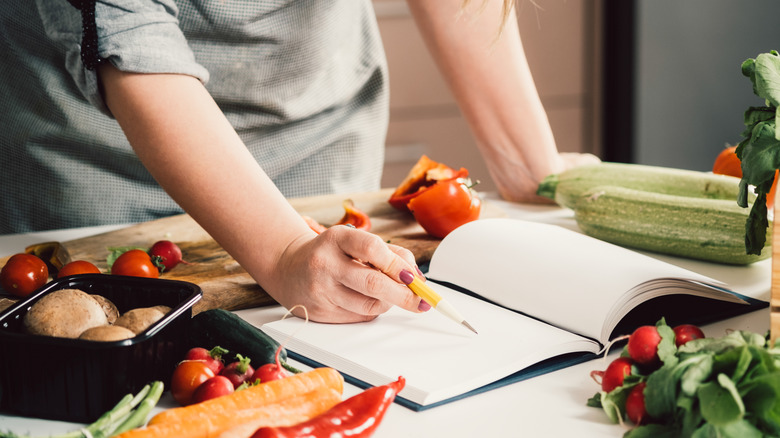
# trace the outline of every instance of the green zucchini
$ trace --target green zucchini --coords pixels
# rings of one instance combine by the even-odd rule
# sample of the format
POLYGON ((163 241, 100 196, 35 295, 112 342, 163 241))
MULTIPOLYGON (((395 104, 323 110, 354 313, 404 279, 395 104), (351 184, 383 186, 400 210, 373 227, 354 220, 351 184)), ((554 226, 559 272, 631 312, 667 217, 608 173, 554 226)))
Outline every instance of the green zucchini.
MULTIPOLYGON (((202 347, 208 349, 219 346, 229 351, 224 357, 226 363, 232 362, 237 354, 250 358, 250 363, 255 369, 265 364, 275 362, 275 354, 279 344, 269 336, 230 311, 219 309, 211 309, 196 314, 192 319, 189 348, 196 347, 202 347)), ((281 349, 280 360, 286 369, 296 372, 298 371, 286 364, 286 349, 281 349)))
POLYGON ((537 190, 537 194, 554 200, 563 207, 571 208, 584 191, 603 185, 609 185, 662 194, 697 198, 730 200, 736 204, 740 178, 704 172, 646 165, 604 162, 596 164, 577 167, 546 177, 540 184, 537 190))
MULTIPOLYGON (((745 247, 745 223, 749 210, 739 207, 733 200, 707 199, 650 192, 615 186, 598 186, 585 191, 575 198, 572 206, 578 226, 587 235, 622 246, 678 256, 727 264, 744 265, 771 257, 771 247, 765 247, 760 255, 747 254, 745 247)), ((771 236, 766 240, 771 243, 771 236)))

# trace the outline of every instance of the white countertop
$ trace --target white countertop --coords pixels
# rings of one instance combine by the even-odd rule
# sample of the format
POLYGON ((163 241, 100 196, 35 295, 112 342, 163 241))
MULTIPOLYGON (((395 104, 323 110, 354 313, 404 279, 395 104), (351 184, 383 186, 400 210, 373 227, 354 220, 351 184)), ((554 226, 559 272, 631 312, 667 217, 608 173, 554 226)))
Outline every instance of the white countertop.
MULTIPOLYGON (((600 409, 586 407, 585 402, 599 389, 589 376, 591 370, 605 368, 607 362, 598 359, 421 412, 414 412, 394 403, 374 437, 420 437, 537 436, 618 437, 626 431, 623 427, 611 423, 600 409)), ((661 259, 725 282, 735 291, 754 298, 769 300, 771 280, 771 259, 742 268, 656 255, 661 259)), ((111 230, 122 226, 109 226, 0 236, 0 257, 23 251, 24 247, 34 243, 53 240, 66 241, 111 230)), ((490 196, 489 201, 494 202, 512 217, 556 224, 577 230, 571 211, 550 206, 537 206, 506 203, 490 196)), ((0 414, 0 430, 39 435, 61 433, 80 428, 77 424, 10 416, 0 414)), ((740 329, 763 333, 769 329, 769 310, 766 309, 702 327, 708 336, 722 336, 727 329, 740 329)), ((251 323, 258 325, 281 318, 285 311, 280 306, 237 311, 239 315, 251 323)), ((175 406, 170 394, 166 391, 156 411, 175 406)), ((360 390, 348 384, 345 390, 345 399, 360 390)))

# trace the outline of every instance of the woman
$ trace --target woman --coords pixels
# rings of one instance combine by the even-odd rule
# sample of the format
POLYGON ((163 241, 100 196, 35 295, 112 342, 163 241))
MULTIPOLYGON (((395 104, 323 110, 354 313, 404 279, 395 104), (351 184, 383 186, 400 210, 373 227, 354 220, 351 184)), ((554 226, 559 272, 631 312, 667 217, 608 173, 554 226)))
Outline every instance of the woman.
MULTIPOLYGON (((0 69, 9 96, 2 112, 4 169, 0 179, 9 194, 0 200, 2 232, 141 221, 186 211, 282 305, 304 304, 313 320, 336 322, 368 321, 395 304, 415 313, 430 308, 399 281, 401 270, 415 271, 413 254, 364 232, 337 226, 315 236, 284 197, 378 189, 388 112, 387 71, 370 0, 289 1, 175 0, 116 0, 100 2, 56 0, 15 3, 2 11, 4 65, 0 69)), ((491 1, 461 9, 460 0, 422 0, 409 2, 413 15, 465 114, 501 194, 509 200, 534 201, 537 181, 568 166, 557 149, 527 66, 514 19, 508 19, 502 30, 504 4, 491 1)), ((589 160, 594 157, 574 155, 575 160, 589 160)))

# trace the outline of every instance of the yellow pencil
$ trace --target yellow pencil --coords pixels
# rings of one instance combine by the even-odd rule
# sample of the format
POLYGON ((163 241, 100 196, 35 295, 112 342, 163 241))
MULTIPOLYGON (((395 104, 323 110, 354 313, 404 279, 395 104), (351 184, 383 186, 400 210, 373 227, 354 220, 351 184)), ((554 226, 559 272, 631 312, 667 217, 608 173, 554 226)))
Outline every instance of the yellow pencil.
POLYGON ((457 323, 461 324, 476 334, 477 332, 460 314, 451 304, 444 299, 417 276, 413 276, 413 280, 407 285, 411 290, 434 308, 457 323))

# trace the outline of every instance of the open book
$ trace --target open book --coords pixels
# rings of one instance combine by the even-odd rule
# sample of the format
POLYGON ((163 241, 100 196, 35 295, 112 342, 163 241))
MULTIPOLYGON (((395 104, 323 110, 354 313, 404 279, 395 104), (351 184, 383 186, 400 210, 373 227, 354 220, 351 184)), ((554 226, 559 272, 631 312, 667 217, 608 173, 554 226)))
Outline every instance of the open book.
POLYGON ((641 324, 653 324, 663 316, 670 325, 685 322, 698 324, 766 307, 767 303, 736 294, 715 280, 644 255, 555 225, 501 218, 479 220, 460 227, 445 238, 434 252, 428 271, 429 285, 458 309, 479 334, 474 334, 434 310, 419 315, 394 308, 370 322, 355 324, 319 324, 291 318, 262 325, 262 330, 286 346, 292 357, 314 366, 329 366, 341 371, 350 382, 363 386, 383 385, 403 375, 408 382, 396 401, 417 411, 596 357, 610 338, 629 333, 641 324))

